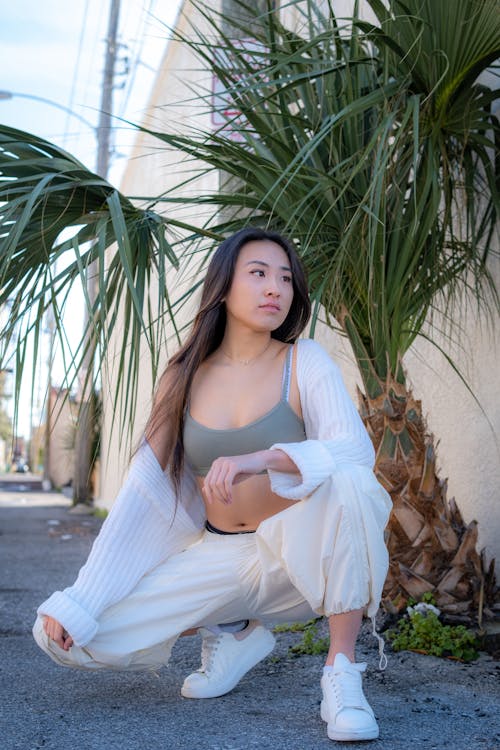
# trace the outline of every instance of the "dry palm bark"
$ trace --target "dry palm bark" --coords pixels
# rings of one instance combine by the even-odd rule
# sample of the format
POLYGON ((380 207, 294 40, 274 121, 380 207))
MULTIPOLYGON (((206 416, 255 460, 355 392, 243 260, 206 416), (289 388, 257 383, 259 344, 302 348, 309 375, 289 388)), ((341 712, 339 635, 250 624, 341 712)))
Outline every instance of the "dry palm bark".
POLYGON ((390 559, 390 568, 384 591, 383 606, 390 612, 402 611, 409 597, 418 599, 426 592, 432 592, 440 609, 449 619, 482 622, 483 616, 490 618, 498 591, 496 584, 493 559, 488 565, 483 551, 477 551, 477 524, 474 520, 466 526, 454 499, 447 499, 447 482, 437 477, 435 448, 423 418, 420 401, 415 400, 405 385, 393 381, 384 387, 382 395, 372 399, 359 392, 361 414, 377 452, 376 473, 380 481, 391 495, 394 505, 388 526, 387 537, 390 559))

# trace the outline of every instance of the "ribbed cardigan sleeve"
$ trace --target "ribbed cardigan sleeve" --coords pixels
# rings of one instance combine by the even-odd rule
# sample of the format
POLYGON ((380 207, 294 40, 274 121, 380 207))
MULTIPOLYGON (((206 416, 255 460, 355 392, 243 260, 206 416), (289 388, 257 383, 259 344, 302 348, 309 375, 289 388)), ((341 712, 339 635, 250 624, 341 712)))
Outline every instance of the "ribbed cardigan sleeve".
POLYGON ((196 502, 196 485, 191 477, 185 475, 181 489, 184 504, 176 503, 172 486, 148 444, 144 442, 133 460, 127 477, 93 545, 87 561, 81 569, 74 584, 62 591, 57 591, 38 607, 38 614, 51 616, 60 622, 80 647, 93 639, 98 627, 97 618, 102 611, 127 595, 145 573, 152 569, 169 556, 180 551, 197 538, 204 519, 202 505, 196 502))
POLYGON ((347 391, 338 367, 318 343, 309 339, 298 341, 297 364, 297 378, 307 439, 297 443, 278 443, 271 446, 285 452, 294 462, 300 471, 300 475, 269 470, 272 490, 277 494, 291 500, 299 500, 307 496, 345 464, 361 465, 373 469, 375 457, 373 446, 360 417, 347 391))

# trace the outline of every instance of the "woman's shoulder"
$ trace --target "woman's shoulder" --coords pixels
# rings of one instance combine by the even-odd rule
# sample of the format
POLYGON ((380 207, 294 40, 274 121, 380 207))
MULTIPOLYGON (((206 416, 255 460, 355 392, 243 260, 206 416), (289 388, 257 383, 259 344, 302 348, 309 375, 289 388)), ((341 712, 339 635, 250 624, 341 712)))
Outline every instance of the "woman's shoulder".
POLYGON ((342 377, 339 368, 330 355, 322 345, 312 339, 299 339, 297 342, 297 378, 299 383, 299 387, 310 388, 326 378, 330 380, 337 380, 342 377))
POLYGON ((323 369, 338 369, 330 355, 323 346, 313 339, 308 338, 306 339, 299 339, 296 344, 297 348, 297 366, 302 369, 317 368, 319 371, 323 369))

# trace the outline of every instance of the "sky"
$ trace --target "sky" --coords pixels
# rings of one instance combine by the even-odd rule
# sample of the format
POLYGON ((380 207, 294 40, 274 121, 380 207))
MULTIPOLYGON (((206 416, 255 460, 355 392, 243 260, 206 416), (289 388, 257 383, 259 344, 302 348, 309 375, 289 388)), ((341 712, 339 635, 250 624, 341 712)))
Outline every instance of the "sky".
MULTIPOLYGON (((110 0, 0 0, 0 48, 2 62, 0 76, 0 123, 39 135, 65 148, 93 171, 96 166, 96 144, 95 129, 98 119, 110 0)), ((119 43, 113 110, 115 115, 139 123, 168 41, 168 29, 175 21, 181 0, 120 0, 119 43)), ((113 148, 108 179, 117 187, 134 137, 130 129, 118 124, 113 133, 113 148)), ((32 417, 35 425, 43 420, 43 403, 47 380, 47 352, 42 352, 38 368, 32 417)), ((18 434, 29 437, 31 376, 23 384, 18 434)), ((82 325, 82 304, 75 296, 75 304, 69 305, 73 314, 65 322, 72 342, 78 338, 82 325)), ((57 353, 52 371, 53 384, 60 385, 62 381, 62 359, 57 353)))

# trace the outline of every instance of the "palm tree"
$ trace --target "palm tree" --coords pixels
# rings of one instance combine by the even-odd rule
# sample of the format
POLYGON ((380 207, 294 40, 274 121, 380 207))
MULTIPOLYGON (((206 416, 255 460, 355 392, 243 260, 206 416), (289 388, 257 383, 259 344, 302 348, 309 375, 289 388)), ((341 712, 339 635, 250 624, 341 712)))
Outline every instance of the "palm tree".
POLYGON ((433 590, 442 609, 453 616, 482 609, 482 603, 493 599, 494 573, 476 553, 477 524, 466 526, 454 502, 447 502, 445 486, 436 475, 434 446, 422 416, 422 408, 410 392, 402 359, 418 335, 424 333, 432 310, 447 315, 460 294, 472 291, 479 305, 498 310, 498 296, 487 263, 499 209, 498 178, 493 157, 499 132, 492 105, 499 93, 477 82, 477 76, 495 61, 500 51, 500 20, 495 2, 401 2, 395 0, 387 7, 377 0, 369 2, 379 21, 378 27, 359 20, 341 29, 330 5, 324 15, 312 2, 303 5, 309 34, 304 39, 283 26, 271 9, 263 15, 238 2, 252 20, 233 20, 239 35, 256 40, 250 49, 221 34, 224 19, 205 12, 221 45, 215 50, 208 36, 185 39, 223 83, 235 118, 216 135, 196 139, 155 132, 156 137, 229 175, 216 195, 199 197, 224 208, 225 223, 217 231, 228 231, 249 211, 253 219, 284 230, 298 241, 308 270, 313 296, 329 324, 338 323, 348 338, 362 377, 361 411, 377 450, 377 474, 395 500, 388 538, 392 562, 386 588, 387 608, 403 607, 409 597, 433 590))
MULTIPOLYGON (((500 128, 491 108, 499 93, 476 81, 500 54, 500 20, 494 0, 390 0, 387 8, 378 0, 368 0, 379 22, 374 26, 361 20, 355 6, 354 19, 341 26, 328 2, 324 13, 311 1, 294 3, 303 14, 308 34, 303 36, 283 26, 271 5, 265 14, 244 2, 235 3, 244 11, 231 19, 198 6, 212 28, 208 36, 194 30, 182 42, 191 46, 226 89, 219 105, 201 91, 199 97, 206 106, 237 111, 217 133, 183 136, 160 132, 150 134, 223 174, 219 191, 182 199, 174 191, 155 200, 213 207, 210 233, 215 240, 240 225, 243 217, 286 232, 296 240, 307 269, 316 312, 331 325, 338 324, 350 343, 362 377, 361 411, 377 449, 377 474, 394 499, 389 534, 391 565, 386 591, 386 607, 398 610, 410 596, 433 590, 440 606, 451 615, 478 612, 494 597, 494 575, 476 551, 476 526, 465 526, 455 503, 446 500, 445 487, 436 475, 434 449, 418 404, 409 390, 403 359, 416 337, 427 332, 426 323, 434 310, 446 316, 452 303, 468 292, 488 311, 498 310, 498 297, 487 266, 499 205, 498 182, 493 155, 500 128), (234 36, 254 39, 246 49, 234 36), (229 22, 237 33, 226 33, 229 22)), ((144 332, 152 353, 153 370, 157 362, 157 311, 145 313, 151 272, 164 273, 166 258, 173 263, 173 242, 166 242, 164 230, 175 228, 173 222, 138 208, 65 156, 38 142, 31 151, 32 137, 2 129, 7 141, 0 163, 0 170, 14 180, 1 189, 7 201, 6 221, 15 221, 5 245, 32 277, 34 267, 43 275, 43 284, 29 286, 29 294, 38 304, 47 299, 53 258, 72 250, 75 260, 55 277, 63 290, 95 253, 100 255, 104 270, 104 250, 116 236, 119 246, 102 281, 92 317, 104 354, 120 296, 126 295, 125 308, 134 341, 144 332), (59 229, 68 224, 86 224, 71 241, 57 245, 59 229), (79 246, 98 231, 100 242, 84 251, 79 246), (44 230, 45 258, 35 244, 44 230)), ((0 303, 14 296, 18 318, 27 298, 20 271, 6 271, 2 253, 2 278, 11 281, 0 303)), ((136 360, 129 365, 124 356, 119 369, 122 378, 133 376, 124 391, 132 411, 136 360)), ((209 234, 204 228, 182 225, 189 241, 209 234)), ((204 244, 199 256, 190 248, 193 263, 201 268, 211 247, 204 244)), ((161 297, 159 313, 175 311, 174 301, 161 297)))

